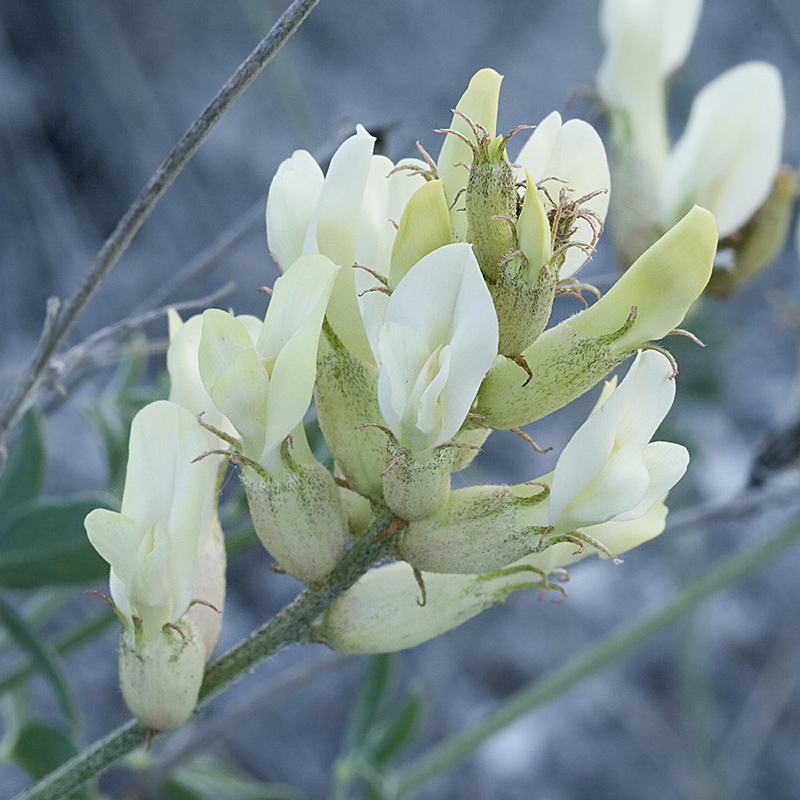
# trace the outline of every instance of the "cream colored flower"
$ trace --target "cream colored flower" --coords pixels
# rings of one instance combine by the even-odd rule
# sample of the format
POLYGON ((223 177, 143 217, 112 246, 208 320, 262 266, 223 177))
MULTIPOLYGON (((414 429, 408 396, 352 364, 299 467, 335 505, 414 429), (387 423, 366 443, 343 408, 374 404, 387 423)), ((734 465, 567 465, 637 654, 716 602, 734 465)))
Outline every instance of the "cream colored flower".
POLYGON ((666 357, 657 351, 639 352, 621 385, 615 388, 615 381, 608 382, 595 410, 573 436, 559 458, 552 479, 550 498, 549 521, 557 533, 612 520, 625 521, 643 516, 684 474, 690 458, 685 448, 674 443, 650 441, 672 405, 675 389, 671 365, 666 357))
POLYGON ((615 228, 621 260, 627 265, 696 204, 709 209, 717 219, 721 240, 739 231, 768 199, 781 164, 785 108, 781 75, 775 67, 762 61, 751 61, 728 70, 707 84, 695 97, 685 130, 673 147, 670 141, 667 116, 668 80, 688 54, 702 7, 702 0, 602 0, 599 25, 607 48, 597 76, 598 90, 609 114, 615 154, 615 228))
POLYGON ((213 519, 219 461, 211 458, 194 461, 208 446, 206 434, 191 413, 168 401, 160 401, 147 406, 135 416, 131 429, 129 456, 121 513, 98 509, 88 515, 85 523, 90 542, 111 566, 110 581, 111 596, 129 631, 135 629, 144 642, 158 638, 165 625, 178 623, 189 609, 193 596, 201 550, 213 519))
POLYGON ((323 255, 301 256, 276 282, 266 317, 255 342, 243 323, 226 312, 214 309, 205 312, 199 351, 199 371, 204 385, 217 409, 225 415, 242 437, 243 455, 262 464, 268 471, 277 464, 279 446, 302 421, 311 401, 316 371, 316 357, 323 318, 334 280, 339 268, 323 255))
POLYGON ((280 167, 270 188, 267 205, 267 233, 271 252, 286 269, 302 254, 322 254, 341 267, 332 293, 328 319, 334 330, 350 351, 370 364, 374 360, 365 329, 372 330, 379 326, 386 301, 385 296, 365 290, 378 284, 366 271, 351 269, 356 263, 388 277, 391 253, 398 223, 407 200, 424 181, 423 176, 410 174, 408 170, 393 172, 395 166, 386 156, 372 155, 375 139, 359 124, 356 134, 347 139, 335 152, 325 177, 310 154, 300 150, 280 167))
POLYGON ((397 438, 400 446, 416 453, 424 453, 452 439, 462 426, 482 380, 497 354, 497 320, 492 300, 470 246, 462 243, 439 248, 425 257, 409 270, 389 299, 378 346, 381 362, 378 390, 379 402, 385 421, 397 438))

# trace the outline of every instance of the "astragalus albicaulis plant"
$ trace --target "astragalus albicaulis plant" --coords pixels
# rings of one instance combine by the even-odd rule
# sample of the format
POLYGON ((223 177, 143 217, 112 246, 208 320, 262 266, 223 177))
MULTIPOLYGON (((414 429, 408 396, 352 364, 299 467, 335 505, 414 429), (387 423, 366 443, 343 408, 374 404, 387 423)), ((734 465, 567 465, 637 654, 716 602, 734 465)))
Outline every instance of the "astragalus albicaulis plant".
POLYGON ((576 276, 600 237, 611 189, 604 147, 591 125, 551 114, 535 127, 495 132, 501 76, 487 68, 476 74, 458 103, 438 155, 394 164, 373 152, 374 138, 361 126, 336 151, 325 174, 305 150, 283 162, 270 188, 266 211, 269 248, 281 269, 264 320, 213 309, 183 322, 173 314, 168 359, 171 395, 142 409, 133 422, 122 511, 95 510, 85 519, 88 536, 111 567, 109 599, 122 622, 120 684, 131 711, 153 731, 179 725, 193 711, 219 628, 224 598, 224 566, 216 508, 221 477, 229 461, 239 472, 257 535, 282 570, 306 584, 309 611, 291 620, 285 641, 313 640, 352 654, 405 649, 444 632, 522 588, 562 591, 566 565, 593 553, 613 559, 664 530, 667 494, 687 469, 688 453, 681 445, 651 440, 674 400, 676 366, 659 341, 675 330, 708 281, 717 243, 715 217, 700 207, 691 208, 597 301, 576 276), (633 357, 621 382, 606 381, 594 408, 546 475, 521 474, 517 485, 479 485, 451 490, 451 474, 470 464, 493 429, 520 429, 587 392, 629 357, 633 357), (312 401, 335 465, 331 474, 313 455, 302 423, 312 401), (559 324, 547 327, 556 294, 587 306, 559 324))

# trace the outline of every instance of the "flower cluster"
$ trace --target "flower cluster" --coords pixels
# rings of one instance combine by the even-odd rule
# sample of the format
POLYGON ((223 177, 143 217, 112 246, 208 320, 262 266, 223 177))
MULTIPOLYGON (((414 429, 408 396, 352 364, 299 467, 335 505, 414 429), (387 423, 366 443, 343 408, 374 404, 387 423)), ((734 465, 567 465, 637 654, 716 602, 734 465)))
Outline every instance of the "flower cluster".
POLYGON ((729 69, 706 85, 695 97, 683 135, 671 146, 668 128, 667 103, 669 80, 688 55, 702 10, 702 0, 602 0, 600 12, 600 30, 606 49, 597 77, 597 89, 609 119, 613 147, 615 184, 612 211, 617 252, 626 267, 696 203, 712 211, 719 226, 720 254, 711 288, 726 294, 767 266, 781 249, 788 233, 796 187, 796 172, 781 165, 785 106, 781 74, 772 64, 754 60, 729 69))
POLYGON ((132 711, 153 728, 170 727, 185 718, 196 700, 203 661, 214 644, 191 618, 197 610, 220 617, 222 583, 202 579, 205 553, 220 579, 224 563, 211 543, 219 529, 214 507, 223 456, 239 466, 256 533, 283 570, 317 591, 351 544, 386 507, 398 518, 391 544, 394 563, 369 569, 316 623, 313 637, 343 651, 374 652, 407 647, 443 632, 522 587, 550 589, 565 565, 594 551, 610 558, 662 532, 666 515, 665 496, 687 468, 688 454, 680 445, 650 441, 675 397, 674 362, 655 342, 673 331, 708 281, 718 239, 711 213, 695 206, 645 252, 601 299, 561 323, 547 327, 558 294, 582 297, 576 273, 596 247, 608 205, 610 178, 603 145, 589 124, 551 114, 538 125, 512 161, 506 152, 515 133, 495 133, 501 76, 488 68, 476 73, 455 111, 439 156, 395 164, 373 152, 374 139, 361 127, 336 152, 325 175, 307 152, 297 152, 279 168, 270 190, 266 213, 270 250, 281 267, 264 321, 212 309, 183 323, 173 314, 168 365, 173 386, 170 400, 144 408, 134 423, 122 513, 95 511, 85 521, 91 540, 111 566, 111 596, 124 625, 121 669, 123 689, 132 711), (451 490, 451 474, 469 464, 492 429, 517 429, 582 395, 632 354, 634 360, 621 384, 607 382, 595 409, 562 452, 554 471, 513 486, 483 485, 451 490), (336 463, 333 475, 314 458, 302 424, 313 398, 319 425, 336 463), (168 699, 177 682, 186 688, 179 701, 168 699))

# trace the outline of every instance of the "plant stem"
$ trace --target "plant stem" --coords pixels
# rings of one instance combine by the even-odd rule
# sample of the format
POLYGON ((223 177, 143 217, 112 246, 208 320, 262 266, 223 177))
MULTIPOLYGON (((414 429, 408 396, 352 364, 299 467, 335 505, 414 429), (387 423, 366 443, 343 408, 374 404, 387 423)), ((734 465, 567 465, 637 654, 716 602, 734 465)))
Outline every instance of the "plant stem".
POLYGON ((389 778, 386 797, 397 798, 407 795, 440 773, 450 769, 470 755, 491 736, 526 714, 558 696, 633 650, 642 643, 684 617, 705 600, 762 568, 800 538, 800 519, 752 547, 734 554, 679 592, 663 607, 624 626, 534 684, 514 694, 501 706, 471 727, 443 741, 400 772, 389 778))
POLYGON ((55 298, 48 300, 48 314, 39 343, 30 363, 17 388, 0 409, 0 473, 3 465, 5 434, 31 403, 33 390, 80 315, 105 278, 122 255, 155 206, 206 138, 216 124, 300 25, 319 0, 294 0, 265 37, 240 66, 180 140, 151 178, 103 245, 78 291, 61 308, 55 298))
MULTIPOLYGON (((384 510, 378 515, 370 530, 360 536, 334 569, 324 587, 316 593, 306 589, 297 599, 215 662, 207 669, 200 692, 200 702, 206 702, 251 670, 256 665, 287 645, 305 640, 313 622, 373 564, 387 555, 391 541, 375 541, 386 529, 393 517, 392 511, 384 510)), ((119 728, 83 751, 26 791, 17 796, 17 800, 59 800, 68 796, 90 779, 99 775, 121 758, 143 744, 148 736, 147 728, 135 720, 119 728)))

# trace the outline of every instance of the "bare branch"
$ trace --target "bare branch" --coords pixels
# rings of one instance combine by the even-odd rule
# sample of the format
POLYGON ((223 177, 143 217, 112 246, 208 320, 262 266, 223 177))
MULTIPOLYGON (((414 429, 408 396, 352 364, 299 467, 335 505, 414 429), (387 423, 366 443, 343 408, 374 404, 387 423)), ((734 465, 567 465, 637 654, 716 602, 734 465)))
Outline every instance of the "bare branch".
POLYGON ((6 433, 32 402, 31 396, 40 377, 100 285, 127 248, 135 235, 155 206, 216 124, 300 25, 319 0, 294 0, 263 39, 220 90, 210 104, 192 125, 148 182, 104 244, 79 289, 62 307, 57 319, 50 325, 46 324, 38 346, 17 388, 4 403, 0 412, 0 455, 4 450, 3 445, 6 433))

